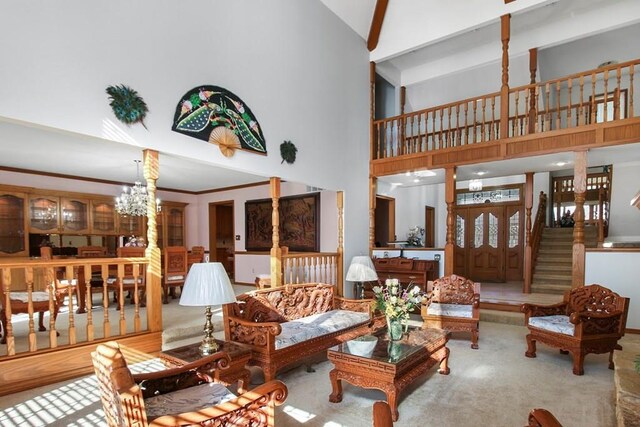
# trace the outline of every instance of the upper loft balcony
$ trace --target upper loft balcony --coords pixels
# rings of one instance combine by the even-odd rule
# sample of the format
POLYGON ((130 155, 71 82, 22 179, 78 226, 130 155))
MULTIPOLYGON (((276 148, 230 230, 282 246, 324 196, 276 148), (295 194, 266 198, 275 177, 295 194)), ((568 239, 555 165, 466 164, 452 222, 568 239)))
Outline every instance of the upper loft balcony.
POLYGON ((640 58, 627 62, 598 68, 556 79, 512 88, 504 87, 502 91, 407 113, 372 122, 371 157, 371 174, 381 176, 419 169, 432 169, 552 153, 631 143, 640 141, 640 115, 634 107, 638 100, 638 81, 640 69, 640 58))

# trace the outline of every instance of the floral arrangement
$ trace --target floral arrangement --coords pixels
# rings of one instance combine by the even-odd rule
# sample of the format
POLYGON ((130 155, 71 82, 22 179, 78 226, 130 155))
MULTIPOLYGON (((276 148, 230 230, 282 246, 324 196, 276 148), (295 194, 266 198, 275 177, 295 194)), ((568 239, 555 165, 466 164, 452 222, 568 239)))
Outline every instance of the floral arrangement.
POLYGON ((406 240, 409 246, 416 246, 420 247, 424 245, 422 239, 425 233, 425 229, 417 225, 409 229, 406 240))
POLYGON ((421 303, 422 297, 422 292, 418 286, 411 287, 411 283, 404 289, 397 279, 386 279, 384 286, 376 286, 372 289, 375 296, 377 308, 384 313, 387 318, 405 320, 409 318, 409 313, 421 303))

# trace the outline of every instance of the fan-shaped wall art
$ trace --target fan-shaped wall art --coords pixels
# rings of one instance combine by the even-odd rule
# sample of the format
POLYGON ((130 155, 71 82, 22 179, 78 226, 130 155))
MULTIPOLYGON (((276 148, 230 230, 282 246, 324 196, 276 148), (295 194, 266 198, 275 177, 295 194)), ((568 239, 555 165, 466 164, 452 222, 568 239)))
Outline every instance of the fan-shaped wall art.
POLYGON ((178 105, 175 112, 172 130, 183 134, 219 145, 221 152, 228 157, 232 156, 236 149, 240 149, 266 155, 266 143, 260 127, 254 115, 241 99, 226 89, 216 86, 207 85, 194 88, 184 95, 178 105))

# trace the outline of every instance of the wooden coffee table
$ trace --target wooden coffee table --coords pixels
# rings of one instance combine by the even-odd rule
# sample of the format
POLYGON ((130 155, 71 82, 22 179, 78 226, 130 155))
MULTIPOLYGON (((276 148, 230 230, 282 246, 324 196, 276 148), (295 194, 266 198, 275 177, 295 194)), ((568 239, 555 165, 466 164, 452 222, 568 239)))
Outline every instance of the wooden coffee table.
POLYGON ((438 329, 410 329, 409 334, 400 341, 390 342, 385 329, 372 334, 378 337, 378 341, 372 353, 351 354, 346 342, 328 350, 328 358, 336 367, 329 373, 333 389, 328 401, 335 403, 341 402, 343 397, 341 379, 359 387, 379 389, 385 393, 392 412, 393 421, 397 421, 399 414, 397 407, 397 399, 400 392, 437 363, 440 364, 438 372, 444 375, 449 374, 448 362, 449 350, 446 346, 450 336, 449 332, 438 329))
MULTIPOLYGON (((244 393, 250 382, 250 371, 245 367, 251 356, 251 351, 247 348, 235 343, 216 340, 220 347, 219 351, 225 351, 230 357, 231 361, 227 369, 219 370, 215 370, 214 377, 216 381, 228 386, 237 381, 239 393, 244 393)), ((178 367, 199 360, 202 356, 199 351, 200 342, 161 352, 159 355, 160 359, 169 367, 178 367)))

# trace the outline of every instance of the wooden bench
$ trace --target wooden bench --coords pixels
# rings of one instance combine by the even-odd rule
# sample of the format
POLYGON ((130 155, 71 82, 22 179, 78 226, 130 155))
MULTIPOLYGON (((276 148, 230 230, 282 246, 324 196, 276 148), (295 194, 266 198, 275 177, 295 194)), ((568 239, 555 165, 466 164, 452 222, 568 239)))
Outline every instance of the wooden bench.
POLYGON ((223 310, 225 334, 225 340, 241 343, 250 347, 252 352, 249 364, 259 366, 263 370, 266 382, 273 379, 279 369, 303 358, 320 352, 340 343, 371 332, 373 300, 351 300, 334 296, 334 285, 314 284, 295 285, 259 290, 239 295, 238 302, 224 305, 223 310))

